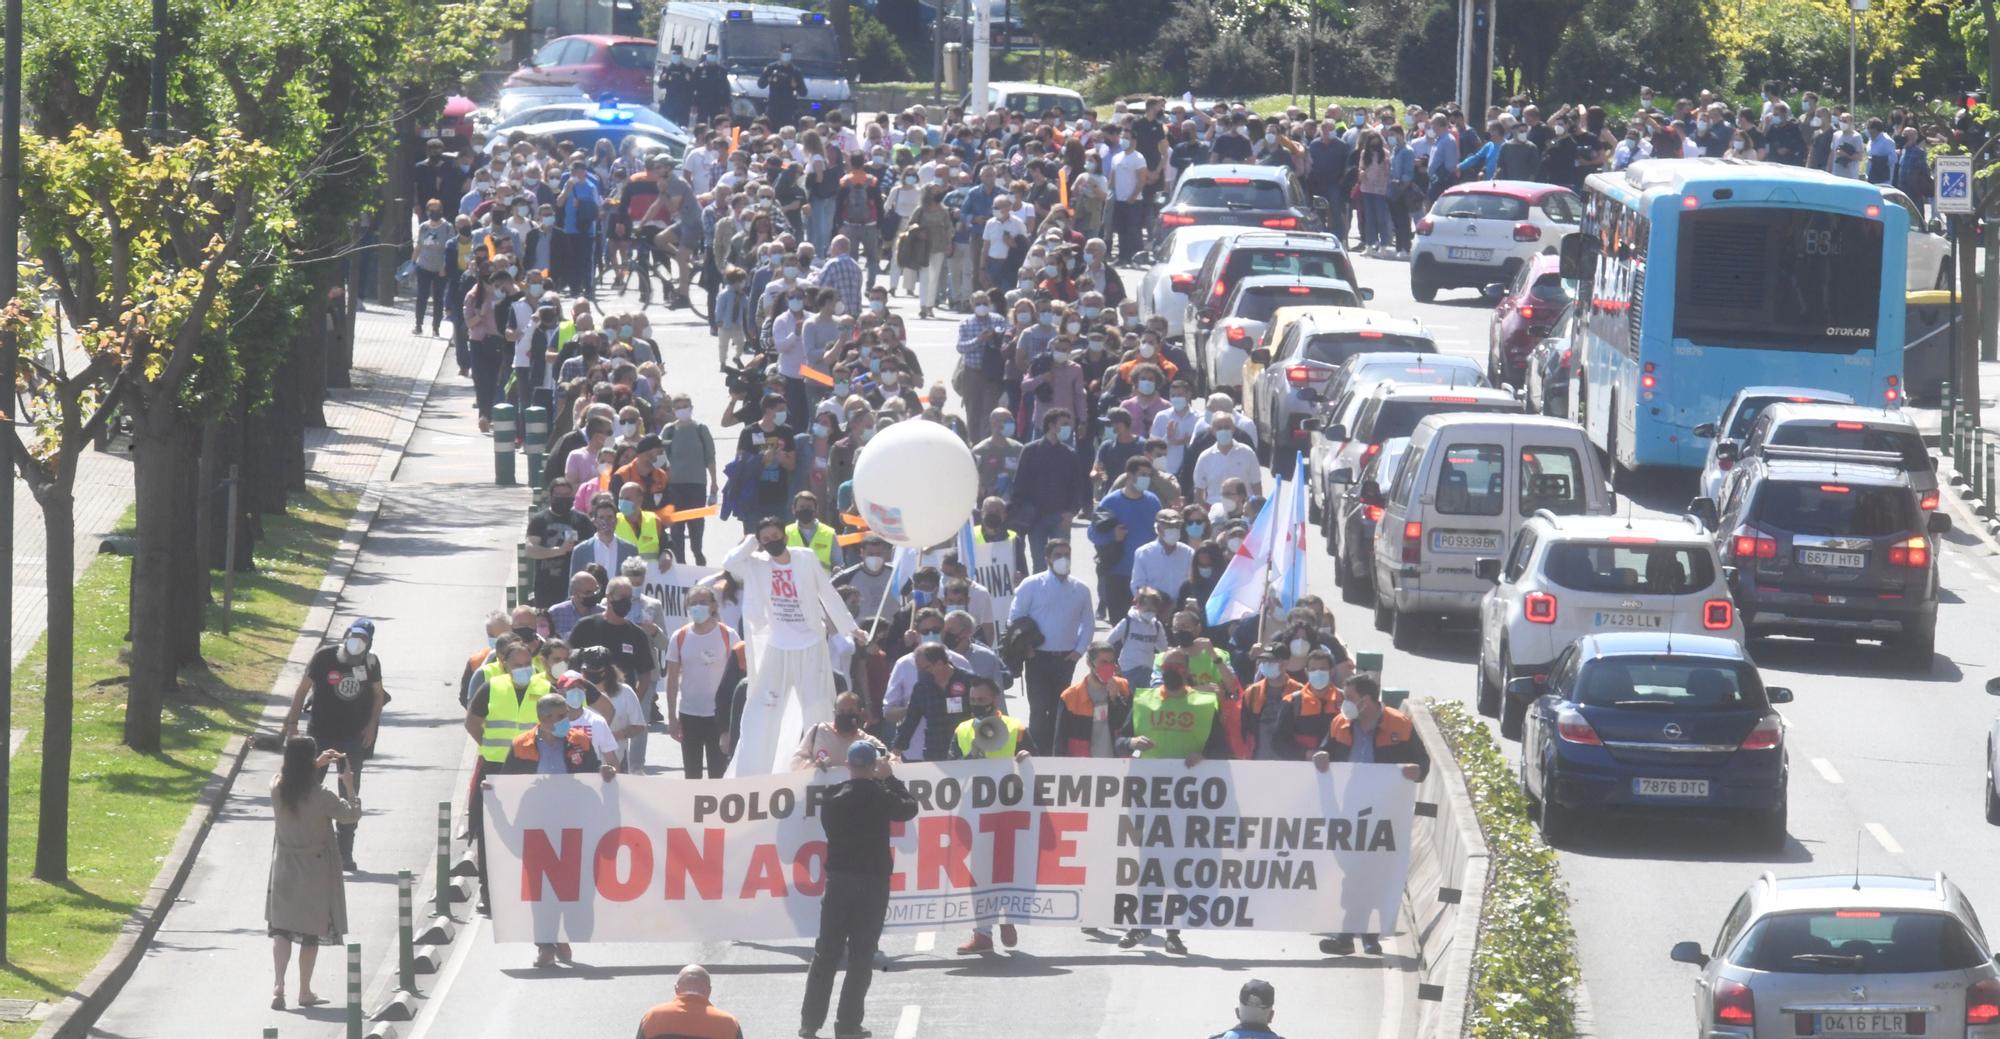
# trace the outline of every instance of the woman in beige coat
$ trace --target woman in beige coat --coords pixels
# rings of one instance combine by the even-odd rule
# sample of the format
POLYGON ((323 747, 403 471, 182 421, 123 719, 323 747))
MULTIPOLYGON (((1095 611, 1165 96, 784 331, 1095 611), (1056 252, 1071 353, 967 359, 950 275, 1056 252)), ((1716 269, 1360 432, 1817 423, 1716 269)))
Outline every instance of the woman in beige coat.
POLYGON ((320 944, 339 944, 347 926, 341 859, 334 824, 354 824, 361 816, 361 804, 355 793, 355 780, 343 754, 331 749, 321 752, 312 736, 296 736, 286 743, 282 769, 271 785, 275 830, 266 910, 268 931, 272 938, 274 974, 273 1009, 285 1009, 284 979, 293 943, 299 944, 298 1004, 306 1008, 328 1002, 311 991, 311 977, 320 944), (341 795, 321 786, 323 771, 332 764, 338 766, 341 795))

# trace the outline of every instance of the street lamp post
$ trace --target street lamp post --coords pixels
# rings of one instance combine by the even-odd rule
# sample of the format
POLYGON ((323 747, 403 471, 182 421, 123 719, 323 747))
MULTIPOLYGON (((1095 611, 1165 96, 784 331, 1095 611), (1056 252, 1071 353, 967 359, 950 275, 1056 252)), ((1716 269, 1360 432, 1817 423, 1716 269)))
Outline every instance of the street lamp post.
POLYGON ((1848 109, 1851 113, 1856 111, 1857 98, 1856 85, 1856 61, 1858 26, 1858 14, 1869 9, 1870 0, 1849 0, 1850 16, 1848 109))
MULTIPOLYGON (((23 0, 4 0, 4 56, 0 56, 0 244, 0 306, 11 304, 18 294, 21 156, 23 0)), ((13 574, 11 557, 0 565, 0 636, 10 642, 0 654, 0 719, 11 720, 12 666, 11 645, 13 574)), ((11 328, 0 332, 0 409, 6 422, 15 423, 19 397, 15 390, 19 343, 11 328)), ((0 848, 9 847, 11 739, 0 747, 0 848)), ((15 501, 12 457, 8 457, 0 484, 0 529, 14 530, 15 501)), ((0 853, 0 962, 7 961, 6 894, 8 884, 6 857, 0 853)))

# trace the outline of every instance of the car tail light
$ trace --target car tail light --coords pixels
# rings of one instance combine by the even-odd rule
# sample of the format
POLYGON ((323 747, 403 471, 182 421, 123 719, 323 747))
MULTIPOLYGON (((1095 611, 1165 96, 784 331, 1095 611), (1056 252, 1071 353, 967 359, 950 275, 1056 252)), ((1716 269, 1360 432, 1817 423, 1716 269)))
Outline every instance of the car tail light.
POLYGON ((2000 980, 1986 979, 1973 984, 1967 990, 1966 1025, 1985 1025, 2000 1021, 2000 980))
POLYGON ((1728 599, 1712 599, 1705 602, 1703 609, 1703 626, 1706 630, 1717 631, 1729 629, 1733 621, 1733 602, 1728 599))
POLYGON ((1189 214, 1161 214, 1160 220, 1162 225, 1168 227, 1191 226, 1195 224, 1195 218, 1189 214))
POLYGON ((1541 229, 1535 224, 1528 222, 1520 222, 1514 226, 1512 236, 1514 241, 1538 241, 1542 235, 1541 229))
POLYGON ((1297 228, 1298 222, 1295 217, 1268 218, 1261 222, 1264 228, 1292 230, 1297 228))
POLYGON ((1215 284, 1212 290, 1211 295, 1212 300, 1220 300, 1225 296, 1228 290, 1228 285, 1223 281, 1219 279, 1215 284))
POLYGON ((1213 179, 1213 183, 1217 185, 1234 186, 1246 186, 1250 184, 1250 179, 1246 177, 1219 177, 1213 179))
POLYGON ((1364 507, 1367 522, 1372 525, 1378 523, 1382 517, 1385 511, 1382 506, 1368 505, 1364 507))
POLYGON ((1932 553, 1924 536, 1913 536, 1888 548, 1888 561, 1890 565, 1917 568, 1929 567, 1932 553))
POLYGON ((1566 742, 1582 745, 1601 746, 1602 742, 1592 726, 1580 713, 1573 709, 1565 708, 1557 714, 1557 732, 1559 737, 1566 742))
POLYGON ((1428 235, 1432 233, 1435 225, 1433 220, 1427 216, 1418 221, 1414 232, 1418 235, 1428 235))
POLYGON ((1782 739, 1782 720, 1775 712, 1765 713, 1741 743, 1740 750, 1768 750, 1777 748, 1782 739))
POLYGON ((1380 443, 1373 443, 1365 446, 1361 454, 1360 461, 1364 463, 1381 452, 1382 446, 1380 443))
POLYGON ((1819 486, 1819 490, 1823 493, 1842 494, 1846 494, 1851 493, 1851 488, 1845 485, 1829 484, 1824 484, 1819 486))
POLYGON ((1755 1010, 1752 990, 1742 983, 1727 979, 1719 979, 1714 987, 1713 1004, 1714 1023, 1719 1024, 1755 1026, 1755 1010))
POLYGON ((1294 366, 1287 369, 1286 374, 1287 381, 1294 384, 1303 384, 1312 380, 1314 373, 1312 369, 1299 366, 1294 366))
POLYGON ((1529 622, 1540 624, 1554 624, 1557 618, 1557 600, 1553 595, 1538 592, 1527 595, 1524 600, 1524 615, 1529 622))
POLYGON ((1249 337, 1246 329, 1239 325, 1229 325, 1226 330, 1226 337, 1229 342, 1233 344, 1244 342, 1249 337))
POLYGON ((1406 564, 1421 563, 1423 524, 1418 521, 1407 521, 1403 531, 1403 543, 1401 549, 1401 561, 1406 564))
POLYGON ((1181 274, 1170 276, 1170 288, 1177 293, 1186 294, 1194 286, 1194 276, 1190 274, 1181 274))
POLYGON ((1833 424, 1837 430, 1848 431, 1861 431, 1867 428, 1865 424, 1860 422, 1844 421, 1839 421, 1833 424))
POLYGON ((1656 366, 1654 362, 1646 362, 1643 367, 1643 371, 1640 383, 1642 389, 1650 391, 1656 388, 1658 379, 1655 373, 1656 366))
POLYGON ((1940 501, 1938 492, 1934 491, 1930 491, 1923 494, 1920 500, 1920 508, 1926 511, 1934 511, 1939 507, 1940 501))
MULTIPOLYGON (((1620 545, 1653 545, 1657 543, 1657 538, 1642 536, 1615 536, 1607 539, 1609 544, 1620 545)), ((1523 462, 1533 463, 1537 460, 1533 454, 1523 452, 1523 462)))
POLYGON ((1362 330, 1357 333, 1358 338, 1365 339, 1380 339, 1384 337, 1384 333, 1376 330, 1362 330))
POLYGON ((1752 528, 1745 527, 1732 538, 1732 555, 1738 560, 1767 559, 1775 559, 1777 554, 1777 543, 1775 539, 1766 536, 1752 528))
POLYGON ((1430 402, 1437 403, 1468 404, 1474 404, 1478 402, 1475 398, 1467 396, 1442 396, 1434 395, 1429 398, 1430 402))
POLYGON ((1525 320, 1532 320, 1534 316, 1534 309, 1532 305, 1523 305, 1518 308, 1519 315, 1525 320))

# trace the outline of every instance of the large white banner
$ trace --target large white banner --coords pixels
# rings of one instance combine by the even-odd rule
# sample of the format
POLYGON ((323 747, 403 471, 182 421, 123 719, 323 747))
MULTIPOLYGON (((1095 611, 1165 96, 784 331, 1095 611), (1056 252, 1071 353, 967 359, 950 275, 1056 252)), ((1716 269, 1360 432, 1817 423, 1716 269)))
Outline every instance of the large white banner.
MULTIPOLYGON (((1335 765, 1323 776, 1306 763, 1153 761, 1045 758, 901 765, 897 772, 921 806, 917 818, 893 829, 894 862, 887 928, 928 930, 994 920, 1063 926, 1223 928, 1309 932, 1393 932, 1408 865, 1416 786, 1393 765, 1335 765)), ((816 935, 827 848, 819 809, 842 769, 704 782, 665 777, 495 776, 483 795, 493 923, 498 941, 646 942, 800 938, 816 935)))

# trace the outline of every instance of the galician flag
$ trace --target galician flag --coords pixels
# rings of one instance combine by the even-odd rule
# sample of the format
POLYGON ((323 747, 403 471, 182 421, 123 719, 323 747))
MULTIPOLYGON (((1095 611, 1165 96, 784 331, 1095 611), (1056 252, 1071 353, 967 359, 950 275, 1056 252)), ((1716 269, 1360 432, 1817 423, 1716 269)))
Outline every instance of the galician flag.
MULTIPOLYGON (((1272 552, 1277 535, 1278 499, 1266 503, 1254 520, 1250 529, 1213 590, 1206 606, 1207 624, 1212 627, 1257 614, 1262 605, 1271 573, 1272 552)), ((1277 492, 1280 501, 1285 490, 1282 483, 1277 492)))
POLYGON ((1290 610, 1303 592, 1306 579, 1307 512, 1304 479, 1304 453, 1295 456, 1295 468, 1289 479, 1281 481, 1267 511, 1275 513, 1277 527, 1271 561, 1271 588, 1278 594, 1279 607, 1290 610))

